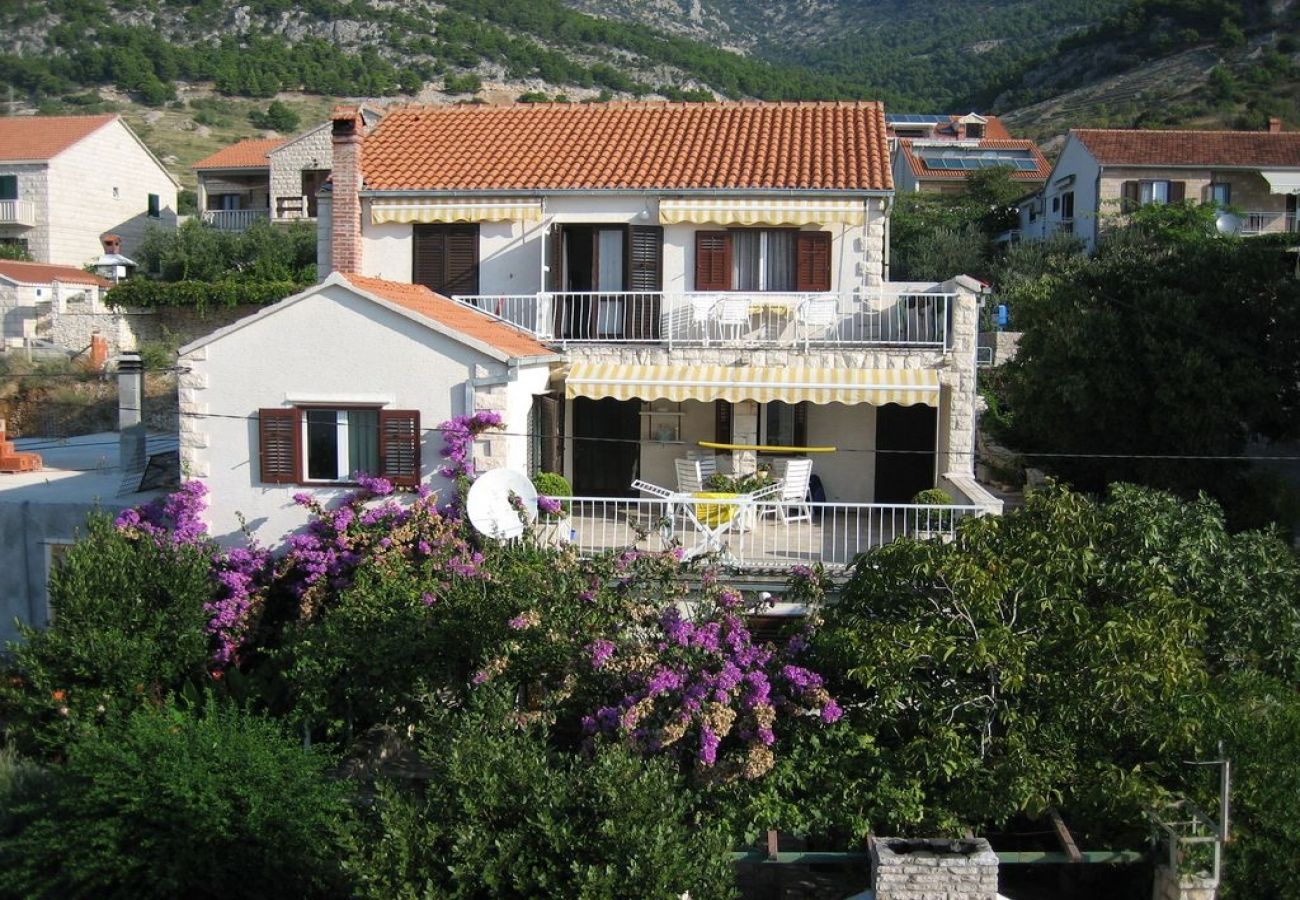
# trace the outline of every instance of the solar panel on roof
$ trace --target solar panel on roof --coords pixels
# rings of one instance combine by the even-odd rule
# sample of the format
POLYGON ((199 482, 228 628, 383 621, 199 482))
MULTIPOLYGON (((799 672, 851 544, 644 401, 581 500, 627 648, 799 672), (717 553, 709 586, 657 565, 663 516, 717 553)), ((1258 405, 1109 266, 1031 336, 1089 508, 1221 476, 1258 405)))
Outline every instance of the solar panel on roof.
POLYGON ((910 114, 886 114, 885 119, 887 124, 905 124, 909 125, 936 124, 949 121, 951 117, 940 115, 910 114))

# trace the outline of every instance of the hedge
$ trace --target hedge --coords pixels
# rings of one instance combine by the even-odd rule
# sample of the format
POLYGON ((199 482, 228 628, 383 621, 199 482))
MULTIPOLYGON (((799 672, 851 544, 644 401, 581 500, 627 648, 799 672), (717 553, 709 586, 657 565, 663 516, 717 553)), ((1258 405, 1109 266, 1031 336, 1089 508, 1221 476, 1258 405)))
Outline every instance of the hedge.
POLYGON ((158 308, 163 307, 193 307, 200 310, 210 307, 249 305, 268 305, 303 290, 308 286, 289 281, 248 281, 226 280, 212 282, 194 281, 160 282, 137 277, 124 282, 111 289, 106 296, 106 303, 112 307, 158 308))

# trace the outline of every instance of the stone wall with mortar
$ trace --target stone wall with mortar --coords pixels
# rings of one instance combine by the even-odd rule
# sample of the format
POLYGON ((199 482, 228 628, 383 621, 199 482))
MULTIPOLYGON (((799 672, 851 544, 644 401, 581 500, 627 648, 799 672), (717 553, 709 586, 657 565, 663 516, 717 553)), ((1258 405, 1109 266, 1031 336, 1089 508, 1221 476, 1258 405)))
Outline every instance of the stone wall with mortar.
MULTIPOLYGON (((270 195, 269 200, 272 218, 278 218, 278 199, 283 198, 297 198, 303 196, 302 174, 304 170, 329 170, 332 163, 331 131, 327 123, 267 154, 270 161, 270 195)), ((306 205, 301 216, 295 215, 289 218, 300 218, 306 215, 306 205)))
POLYGON ((51 311, 47 324, 42 326, 41 337, 66 350, 78 352, 89 346, 91 334, 98 333, 108 340, 110 355, 139 349, 142 344, 157 341, 179 346, 203 336, 257 311, 258 307, 248 306, 208 309, 201 312, 191 308, 131 309, 92 311, 70 304, 65 312, 51 311))
POLYGON ((1206 874, 1181 874, 1176 870, 1164 864, 1155 867, 1152 900, 1216 900, 1218 881, 1206 874))
POLYGON ((892 838, 879 837, 871 840, 870 861, 875 900, 998 900, 998 858, 986 839, 972 839, 977 848, 971 853, 937 853, 926 850, 898 853, 891 849, 892 838))

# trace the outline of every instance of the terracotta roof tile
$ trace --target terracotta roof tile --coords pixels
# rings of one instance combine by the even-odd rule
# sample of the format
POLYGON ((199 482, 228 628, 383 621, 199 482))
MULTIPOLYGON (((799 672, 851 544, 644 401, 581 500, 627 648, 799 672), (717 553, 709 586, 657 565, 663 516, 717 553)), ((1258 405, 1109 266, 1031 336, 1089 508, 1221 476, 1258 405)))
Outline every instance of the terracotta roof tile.
POLYGON ((472 106, 414 107, 390 112, 362 145, 365 188, 379 190, 745 189, 890 190, 892 185, 882 106, 874 102, 831 102, 823 103, 717 103, 523 104, 501 107, 472 106))
POLYGON ((0 160, 10 161, 25 160, 45 160, 53 157, 98 129, 119 117, 114 114, 91 116, 42 116, 26 117, 22 116, 0 117, 0 160))
MULTIPOLYGON (((985 139, 978 142, 978 148, 983 149, 1028 150, 1037 167, 1033 170, 1018 170, 1013 172, 1011 176, 1013 180, 1026 181, 1045 181, 1050 174, 1051 166, 1037 146, 1032 141, 1016 139, 985 139)), ((957 169, 935 169, 926 167, 913 148, 914 141, 905 139, 899 141, 901 151, 904 155, 912 172, 919 178, 937 178, 942 179, 965 178, 973 170, 957 169)))
POLYGON ((1187 131, 1120 130, 1116 129, 1075 129, 1069 133, 1079 140, 1102 165, 1232 166, 1263 167, 1300 167, 1300 132, 1187 131))
POLYGON ((0 276, 24 284, 46 285, 56 280, 66 283, 110 287, 112 283, 99 276, 74 267, 39 263, 0 260, 0 276))
POLYGON ((227 146, 194 164, 191 169, 269 168, 270 164, 267 154, 286 143, 290 139, 282 138, 272 139, 249 139, 227 146))
POLYGON ((554 352, 530 336, 504 323, 434 292, 422 285, 396 282, 348 273, 342 277, 359 289, 389 301, 515 357, 552 356, 554 352))

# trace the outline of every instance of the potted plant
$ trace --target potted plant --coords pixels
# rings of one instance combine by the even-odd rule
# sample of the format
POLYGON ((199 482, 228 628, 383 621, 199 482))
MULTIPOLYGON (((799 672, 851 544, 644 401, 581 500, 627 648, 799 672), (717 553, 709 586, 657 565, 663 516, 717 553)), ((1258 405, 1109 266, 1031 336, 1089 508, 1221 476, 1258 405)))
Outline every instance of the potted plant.
POLYGON ((532 480, 538 492, 538 523, 540 535, 545 542, 560 543, 570 539, 572 528, 570 516, 572 489, 567 479, 558 473, 540 472, 532 480))
MULTIPOLYGON (((916 519, 913 536, 920 540, 936 538, 946 542, 952 540, 952 527, 954 520, 954 512, 947 510, 921 509, 915 511, 916 519)), ((939 488, 930 488, 918 492, 912 499, 913 505, 929 507, 954 505, 954 501, 951 495, 939 488)))

